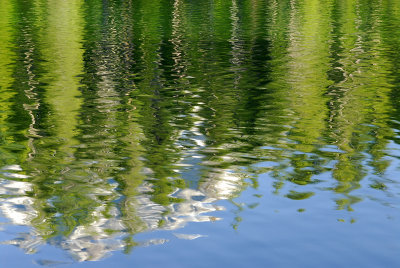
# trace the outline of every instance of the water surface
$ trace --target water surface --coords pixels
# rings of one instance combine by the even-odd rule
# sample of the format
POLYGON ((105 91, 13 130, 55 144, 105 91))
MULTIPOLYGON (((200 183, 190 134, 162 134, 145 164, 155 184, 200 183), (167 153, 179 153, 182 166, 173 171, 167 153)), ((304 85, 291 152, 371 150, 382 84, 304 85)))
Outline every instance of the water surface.
POLYGON ((0 0, 0 265, 7 267, 59 266, 64 267, 156 267, 297 267, 394 267, 400 265, 400 169, 400 3, 396 1, 326 0, 128 0, 0 0))

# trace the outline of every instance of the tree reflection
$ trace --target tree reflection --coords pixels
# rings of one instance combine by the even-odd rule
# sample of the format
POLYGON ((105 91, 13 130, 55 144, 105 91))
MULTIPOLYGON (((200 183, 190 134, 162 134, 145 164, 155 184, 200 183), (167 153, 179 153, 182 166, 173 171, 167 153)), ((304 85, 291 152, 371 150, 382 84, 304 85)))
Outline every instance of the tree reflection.
POLYGON ((54 0, 0 1, 0 85, 2 110, 0 114, 1 212, 14 224, 32 227, 29 231, 8 242, 33 253, 40 244, 48 243, 65 249, 80 261, 101 259, 114 249, 128 252, 138 245, 163 243, 167 240, 135 241, 135 235, 145 231, 178 229, 188 223, 219 220, 215 211, 223 209, 218 200, 227 200, 236 206, 234 228, 238 228, 243 209, 253 207, 255 203, 241 204, 235 201, 248 187, 257 188, 260 179, 270 179, 275 188, 273 193, 294 200, 311 199, 328 191, 335 193, 336 208, 352 210, 352 205, 365 198, 354 193, 363 180, 373 179, 375 189, 386 189, 381 181, 390 165, 387 152, 392 141, 398 143, 395 133, 398 118, 397 101, 398 63, 389 51, 398 51, 398 43, 385 29, 398 27, 398 6, 390 10, 388 1, 369 3, 329 0, 277 1, 273 0, 231 1, 138 0, 132 1, 89 1, 76 0, 61 3, 54 0), (332 179, 329 187, 320 190, 317 186, 326 173, 332 179))

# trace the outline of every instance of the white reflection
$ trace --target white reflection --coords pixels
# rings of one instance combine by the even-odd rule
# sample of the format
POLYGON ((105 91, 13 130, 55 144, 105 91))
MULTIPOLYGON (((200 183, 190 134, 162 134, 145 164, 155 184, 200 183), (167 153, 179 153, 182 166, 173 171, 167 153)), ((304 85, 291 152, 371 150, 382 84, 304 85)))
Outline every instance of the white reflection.
POLYGON ((33 204, 33 199, 24 195, 31 190, 31 183, 27 182, 0 179, 0 213, 5 217, 11 220, 14 225, 29 225, 32 219, 38 216, 32 206, 33 204))
MULTIPOLYGON (((214 204, 218 199, 229 197, 237 189, 232 186, 226 187, 226 181, 235 182, 237 178, 229 173, 224 174, 221 180, 212 181, 212 176, 218 176, 215 172, 200 190, 190 189, 178 189, 172 194, 183 201, 179 203, 174 203, 168 206, 163 206, 151 200, 152 184, 145 182, 137 188, 139 193, 133 200, 136 214, 143 227, 137 231, 176 230, 191 222, 206 222, 219 220, 219 218, 207 215, 211 212, 225 209, 214 204)), ((46 243, 59 247, 68 252, 77 261, 96 261, 108 256, 112 251, 123 250, 126 246, 124 239, 126 235, 126 221, 123 217, 119 208, 115 205, 111 208, 103 206, 98 207, 93 213, 92 217, 94 221, 89 224, 76 226, 72 233, 65 237, 56 237, 46 241, 43 237, 47 235, 45 231, 32 228, 29 232, 21 233, 14 239, 2 243, 18 246, 28 253, 35 253, 38 247, 46 243), (103 213, 107 209, 107 214, 103 213)), ((39 214, 34 204, 36 199, 26 196, 32 189, 31 182, 14 181, 2 179, 0 183, 0 194, 8 197, 0 198, 0 213, 14 225, 30 226, 36 227, 33 223, 38 220, 39 214)), ((167 243, 168 239, 152 239, 137 244, 143 246, 167 243)), ((198 234, 183 234, 175 233, 176 238, 191 240, 205 236, 198 234)), ((105 195, 108 191, 97 190, 105 195)), ((53 217, 61 217, 60 212, 53 217)))
POLYGON ((174 233, 174 237, 175 236, 180 239, 191 240, 198 239, 196 238, 206 237, 205 235, 197 234, 186 234, 174 233))
POLYGON ((214 169, 216 170, 214 172, 210 172, 204 183, 199 187, 202 191, 207 193, 207 195, 216 199, 228 199, 233 197, 244 187, 243 180, 239 173, 235 173, 227 170, 214 169))

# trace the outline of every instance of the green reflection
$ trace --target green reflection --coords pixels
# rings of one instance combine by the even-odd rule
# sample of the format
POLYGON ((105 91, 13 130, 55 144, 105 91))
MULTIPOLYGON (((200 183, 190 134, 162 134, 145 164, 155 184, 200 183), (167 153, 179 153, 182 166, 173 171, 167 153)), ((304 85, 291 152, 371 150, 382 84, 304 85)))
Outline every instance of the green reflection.
POLYGON ((271 193, 299 205, 299 212, 309 211, 307 206, 320 196, 333 194, 334 203, 331 208, 352 210, 367 197, 361 190, 391 191, 390 171, 397 157, 390 152, 398 143, 398 57, 399 43, 393 32, 398 32, 400 6, 392 1, 314 0, 190 1, 179 0, 89 1, 24 0, 0 1, 0 142, 2 212, 13 224, 31 226, 31 231, 10 242, 32 253, 39 244, 49 243, 72 253, 79 261, 100 259, 116 249, 129 253, 135 246, 162 243, 166 240, 136 241, 135 235, 146 231, 179 229, 187 223, 218 220, 221 200, 227 200, 235 207, 232 226, 240 231, 240 222, 246 221, 243 211, 257 206, 264 196, 258 193, 244 202, 237 201, 249 187, 259 193, 260 180, 269 180, 274 188, 271 193))
POLYGON ((13 103, 12 99, 15 95, 12 89, 12 85, 14 81, 12 64, 15 59, 15 54, 13 50, 13 44, 15 36, 15 30, 12 26, 14 10, 14 7, 10 1, 2 0, 0 3, 0 26, 2 30, 0 34, 0 97, 1 109, 0 116, 0 152, 2 165, 10 164, 15 161, 13 153, 17 148, 12 147, 18 147, 10 132, 12 132, 11 126, 7 122, 12 115, 12 107, 13 103))

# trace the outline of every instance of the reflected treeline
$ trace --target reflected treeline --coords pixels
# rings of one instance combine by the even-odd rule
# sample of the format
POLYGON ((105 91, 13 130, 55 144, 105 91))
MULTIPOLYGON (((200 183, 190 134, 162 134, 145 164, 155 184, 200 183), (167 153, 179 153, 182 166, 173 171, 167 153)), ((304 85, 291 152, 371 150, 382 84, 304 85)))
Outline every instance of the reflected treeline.
POLYGON ((396 132, 399 120, 397 108, 399 75, 398 60, 399 43, 393 33, 398 31, 400 6, 392 1, 318 0, 235 0, 227 1, 143 0, 121 1, 72 0, 68 1, 46 0, 0 0, 0 96, 2 108, 0 115, 0 210, 11 224, 29 226, 30 230, 5 243, 14 244, 31 253, 45 243, 64 248, 80 261, 101 259, 114 249, 128 252, 136 245, 162 243, 166 240, 135 241, 134 236, 143 231, 179 229, 187 223, 219 220, 212 212, 223 209, 215 201, 228 200, 237 206, 235 228, 240 220, 240 210, 254 206, 253 200, 247 204, 237 204, 234 199, 249 187, 258 188, 258 179, 271 179, 276 194, 295 200, 307 199, 327 191, 335 193, 335 208, 352 210, 352 205, 366 198, 354 191, 365 186, 387 191, 387 169, 391 166, 389 150, 399 142, 396 132), (324 189, 318 186, 324 179, 324 189))

